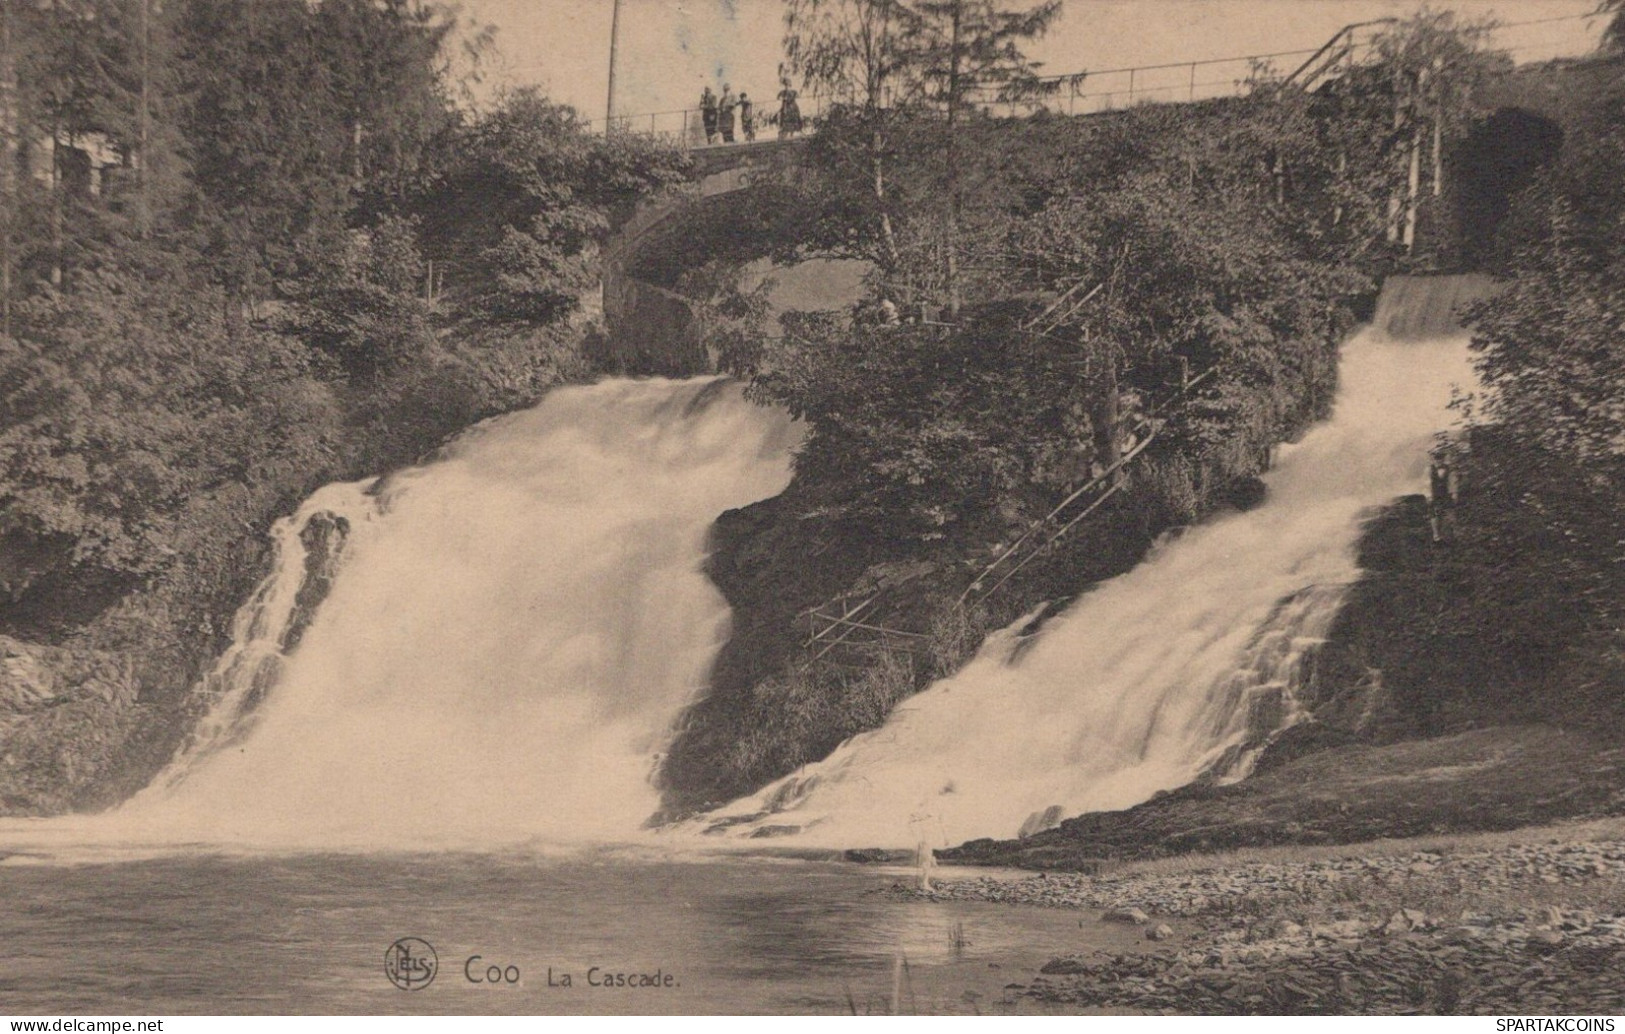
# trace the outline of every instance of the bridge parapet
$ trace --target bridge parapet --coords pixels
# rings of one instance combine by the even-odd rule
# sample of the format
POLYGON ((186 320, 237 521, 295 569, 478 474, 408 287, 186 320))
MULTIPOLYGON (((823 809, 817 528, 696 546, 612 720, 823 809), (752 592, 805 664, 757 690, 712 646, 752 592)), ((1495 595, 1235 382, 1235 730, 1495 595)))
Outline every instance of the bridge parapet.
POLYGON ((628 371, 680 375, 715 372, 715 357, 706 355, 699 338, 693 303, 671 289, 674 285, 655 281, 636 272, 645 253, 680 235, 686 220, 728 219, 728 213, 706 202, 758 188, 795 182, 803 172, 794 159, 805 144, 797 139, 714 147, 696 154, 696 179, 684 189, 667 192, 639 206, 605 243, 601 264, 603 311, 611 355, 628 371))

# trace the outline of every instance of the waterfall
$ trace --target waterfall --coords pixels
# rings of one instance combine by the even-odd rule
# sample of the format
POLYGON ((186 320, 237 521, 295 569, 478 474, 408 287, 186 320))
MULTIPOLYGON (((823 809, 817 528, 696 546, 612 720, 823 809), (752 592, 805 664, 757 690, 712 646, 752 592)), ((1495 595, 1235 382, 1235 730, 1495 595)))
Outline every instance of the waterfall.
MULTIPOLYGON (((1369 328, 1344 344, 1340 388, 1331 418, 1281 450, 1277 466, 1265 476, 1266 502, 1252 511, 1223 515, 1159 545, 1140 566, 1091 590, 1018 650, 1014 627, 991 637, 967 667, 900 705, 882 728, 851 738, 825 759, 696 823, 702 831, 748 836, 795 829, 798 841, 839 846, 951 844, 978 837, 1010 837, 1084 811, 1121 809, 1201 777, 1235 779, 1245 774, 1267 736, 1301 717, 1294 693, 1305 656, 1323 639, 1350 583, 1359 576, 1355 551, 1363 520, 1381 503, 1424 488, 1431 434, 1448 426, 1452 387, 1472 383, 1465 336, 1458 331, 1413 344, 1369 328)), ((1459 284, 1445 282, 1386 296, 1376 326, 1426 327, 1440 319, 1434 291, 1458 292, 1459 284)))
MULTIPOLYGON (((702 570, 708 530, 721 511, 774 495, 786 486, 799 429, 784 413, 749 404, 735 383, 616 380, 554 391, 538 407, 474 427, 432 461, 384 479, 326 486, 274 529, 275 568, 238 613, 232 642, 197 693, 205 713, 190 740, 151 786, 109 814, 17 823, 35 835, 92 844, 210 844, 273 849, 409 849, 632 840, 659 805, 650 778, 678 717, 702 690, 730 615, 702 570)), ((1345 344, 1333 415, 1281 451, 1262 505, 1166 537, 1138 567, 1087 592, 1033 637, 1020 639, 1024 621, 990 637, 967 667, 900 705, 883 727, 850 739, 822 761, 678 830, 748 836, 792 830, 803 844, 935 846, 1047 827, 1068 814, 1125 807, 1195 779, 1241 779, 1271 736, 1304 716, 1294 695, 1306 660, 1325 635, 1357 570, 1355 549, 1364 517, 1395 496, 1424 489, 1429 437, 1447 424, 1452 387, 1472 382, 1464 335, 1447 327, 1451 305, 1484 287, 1445 278, 1389 286, 1373 326, 1345 344)))
POLYGON ((488 422, 460 437, 436 460, 383 481, 327 486, 275 529, 276 568, 238 614, 233 642, 202 688, 212 707, 191 742, 154 784, 105 819, 142 838, 274 847, 403 848, 632 838, 659 803, 649 777, 677 716, 701 689, 729 619, 725 602, 701 571, 708 530, 721 511, 776 494, 787 484, 797 427, 783 413, 749 404, 736 384, 714 380, 620 381, 554 391, 535 409, 488 422))
POLYGON ((1498 290, 1492 278, 1483 274, 1457 274, 1443 276, 1396 275, 1385 278, 1372 326, 1392 340, 1425 340, 1458 333, 1460 313, 1468 306, 1491 296, 1498 290))
POLYGON ((272 570, 234 617, 231 643, 205 677, 195 696, 208 708, 181 752, 143 793, 143 798, 174 787, 207 756, 240 742, 255 725, 260 704, 281 679, 287 657, 304 635, 336 576, 352 529, 376 517, 377 509, 369 493, 377 478, 360 482, 325 486, 309 497, 294 515, 276 522, 272 529, 273 555, 272 570))

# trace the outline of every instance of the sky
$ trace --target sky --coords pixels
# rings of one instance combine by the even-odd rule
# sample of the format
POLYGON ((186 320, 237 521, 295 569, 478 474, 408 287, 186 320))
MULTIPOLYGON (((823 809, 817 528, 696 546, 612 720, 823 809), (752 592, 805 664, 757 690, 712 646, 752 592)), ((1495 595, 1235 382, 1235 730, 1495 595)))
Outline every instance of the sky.
MULTIPOLYGON (((1315 49, 1346 23, 1412 13, 1422 5, 1414 0, 1067 0, 1057 26, 1029 50, 1051 74, 1315 49)), ((704 84, 748 90, 761 104, 775 95, 782 36, 783 0, 622 0, 616 113, 639 116, 694 106, 704 84)), ((589 118, 602 119, 606 102, 613 0, 459 0, 465 22, 495 27, 496 50, 478 96, 488 100, 502 86, 536 84, 551 98, 574 106, 589 118)), ((1602 20, 1579 18, 1595 9, 1597 0, 1435 0, 1433 6, 1515 22, 1544 22, 1504 29, 1498 42, 1522 60, 1582 54, 1596 43, 1602 20)), ((1169 92, 1183 89, 1189 70, 1140 74, 1139 85, 1163 83, 1169 92)), ((1244 74, 1244 65, 1203 67, 1201 81, 1214 82, 1244 74)), ((1127 77, 1099 75, 1084 89, 1121 90, 1127 77)), ((1298 61, 1282 57, 1276 65, 1290 70, 1298 61)))

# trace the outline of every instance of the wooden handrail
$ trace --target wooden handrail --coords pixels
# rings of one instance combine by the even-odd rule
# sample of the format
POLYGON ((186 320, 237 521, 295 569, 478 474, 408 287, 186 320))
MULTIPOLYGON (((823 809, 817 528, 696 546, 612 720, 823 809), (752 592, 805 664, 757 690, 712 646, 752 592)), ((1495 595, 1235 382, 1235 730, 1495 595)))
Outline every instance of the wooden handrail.
POLYGON ((1027 555, 985 593, 989 595, 1007 582, 1033 559, 1040 555, 1051 545, 1073 527, 1096 510, 1114 495, 1121 490, 1125 482, 1120 481, 1113 485, 1080 513, 1063 526, 1040 546, 1030 551, 1027 555))
POLYGON ((1319 49, 1292 73, 1282 80, 1281 86, 1293 84, 1295 80, 1342 40, 1347 36, 1352 49, 1352 38, 1354 30, 1381 24, 1396 24, 1399 19, 1392 17, 1386 17, 1346 25, 1335 34, 1319 49))
MULTIPOLYGON (((1025 543, 1075 501, 1103 484, 1144 452, 1160 431, 1160 425, 1148 423, 1173 403, 1188 394, 1219 369, 1216 364, 1184 384, 1179 390, 1148 411, 1139 427, 1150 427, 1144 438, 1104 471, 1067 496, 1042 518, 1034 522, 1018 539, 992 562, 982 569, 956 601, 956 606, 962 606, 988 576, 1020 549, 1025 543)), ((1092 512, 1121 486, 1121 481, 1087 507, 1079 518, 1075 518, 1019 564, 1017 570, 1083 517, 1092 512)), ((1007 575, 981 594, 990 594, 1009 579, 1007 575)))

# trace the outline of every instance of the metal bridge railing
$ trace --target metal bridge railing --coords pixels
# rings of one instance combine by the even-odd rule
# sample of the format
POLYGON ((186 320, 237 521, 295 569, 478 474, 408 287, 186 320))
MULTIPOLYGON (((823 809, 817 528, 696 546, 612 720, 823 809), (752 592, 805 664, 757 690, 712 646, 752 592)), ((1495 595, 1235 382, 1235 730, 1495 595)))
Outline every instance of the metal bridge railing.
POLYGON ((801 97, 797 100, 801 122, 799 132, 786 134, 781 132, 780 108, 776 101, 771 105, 757 105, 753 111, 754 140, 748 140, 736 108, 731 142, 725 141, 719 131, 709 142, 705 133, 702 113, 698 107, 650 113, 619 115, 610 121, 600 117, 589 121, 589 127, 595 132, 630 133, 662 140, 685 149, 736 147, 804 135, 811 131, 813 121, 823 115, 824 105, 820 98, 801 97))
MULTIPOLYGON (((978 105, 991 113, 1018 116, 1045 110, 1058 114, 1085 115, 1143 104, 1193 102, 1246 94, 1262 73, 1281 77, 1280 81, 1308 89, 1368 54, 1379 32, 1396 21, 1390 18, 1347 25, 1320 47, 1232 57, 1104 69, 1044 78, 1058 86, 1054 91, 1032 100, 1008 102, 985 98, 978 105)), ((718 136, 708 144, 698 107, 615 117, 611 124, 601 117, 588 123, 596 131, 612 130, 663 139, 687 150, 731 146, 718 136)), ((1494 44, 1520 61, 1547 60, 1572 50, 1572 39, 1559 38, 1552 30, 1561 24, 1598 17, 1591 13, 1504 23, 1492 32, 1494 44)), ((781 139, 776 96, 755 108, 755 144, 781 139)), ((825 110, 824 99, 805 94, 798 99, 805 135, 825 110)), ((748 146, 736 116, 733 147, 748 146)))

